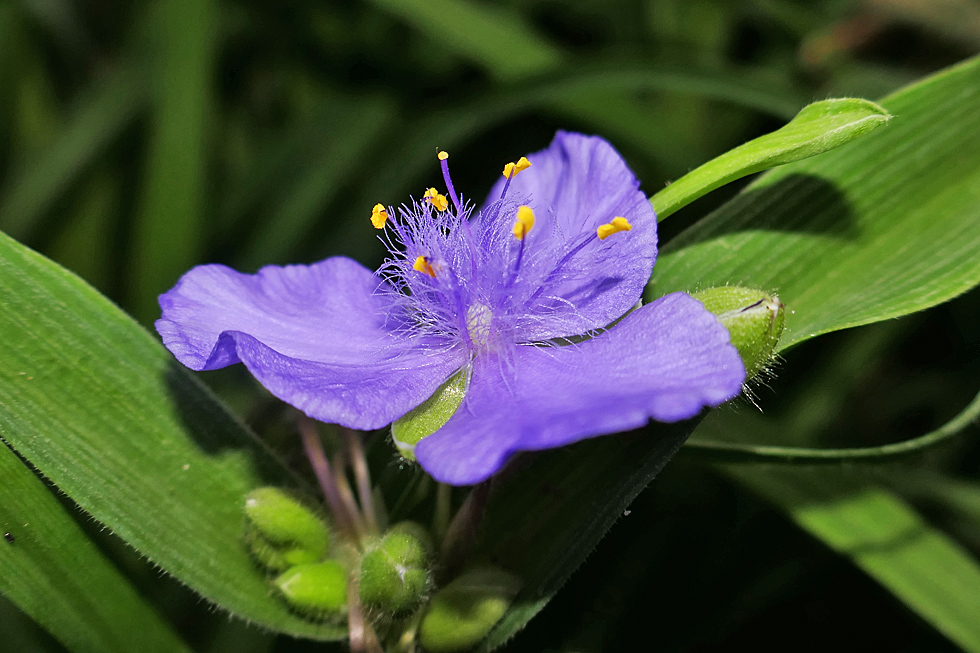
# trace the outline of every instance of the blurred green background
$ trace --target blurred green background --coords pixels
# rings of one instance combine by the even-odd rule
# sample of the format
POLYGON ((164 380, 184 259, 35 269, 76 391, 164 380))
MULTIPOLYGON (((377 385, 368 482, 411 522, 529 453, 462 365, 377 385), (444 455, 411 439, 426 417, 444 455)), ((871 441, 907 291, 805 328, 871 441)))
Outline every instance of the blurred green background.
MULTIPOLYGON (((602 134, 622 152, 650 194, 695 166, 783 123, 810 100, 847 95, 874 98, 980 51, 980 4, 972 0, 497 0, 232 1, 0 0, 0 229, 77 272, 148 326, 159 315, 155 299, 193 264, 216 261, 250 272, 267 263, 306 262, 341 253, 377 267, 384 252, 367 218, 374 203, 397 204, 441 181, 434 155, 438 147, 451 151, 456 187, 479 203, 506 162, 547 145, 556 128, 602 134)), ((737 645, 762 650, 827 650, 943 651, 956 649, 875 582, 708 465, 681 454, 639 499, 564 590, 506 651, 721 651, 737 645)), ((822 338, 790 352, 757 396, 765 411, 777 415, 818 397, 814 443, 834 446, 871 445, 913 437, 940 425, 970 401, 980 377, 980 295, 974 292, 925 314, 822 338)), ((959 438, 913 470, 893 466, 850 470, 891 486, 975 554, 980 553, 980 451, 975 438, 959 438)), ((304 651, 340 649, 262 633, 213 609, 145 563, 120 542, 80 516, 86 528, 198 651, 304 651)), ((291 436, 280 432, 280 408, 237 369, 203 376, 259 431, 290 455, 291 436)), ((57 651, 61 647, 0 598, 0 651, 57 651)), ((738 191, 733 185, 682 210, 663 225, 663 241, 738 191)), ((726 410, 754 411, 748 402, 726 410)))

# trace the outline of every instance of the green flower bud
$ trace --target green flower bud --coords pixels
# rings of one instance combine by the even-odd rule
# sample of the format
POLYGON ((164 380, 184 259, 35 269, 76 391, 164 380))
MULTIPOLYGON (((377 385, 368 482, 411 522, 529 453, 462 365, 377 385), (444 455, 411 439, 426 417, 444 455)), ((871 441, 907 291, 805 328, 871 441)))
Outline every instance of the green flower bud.
POLYGON ((419 540, 424 548, 427 558, 432 558, 435 554, 435 548, 432 536, 427 528, 417 522, 405 520, 397 523, 389 527, 386 532, 386 535, 401 533, 411 536, 419 540))
POLYGON ((421 622, 419 632, 420 641, 425 649, 431 653, 451 653, 468 649, 483 639, 507 611, 522 584, 520 579, 502 570, 492 567, 480 567, 465 572, 435 594, 421 622))
POLYGON ((348 576, 346 570, 339 562, 331 560, 321 562, 294 566, 276 578, 274 582, 289 604, 299 612, 315 618, 325 618, 342 613, 346 609, 348 576))
POLYGON ((784 307, 777 296, 760 290, 733 286, 712 288, 691 294, 711 312, 715 314, 729 331, 732 345, 736 347, 745 365, 747 381, 761 371, 770 360, 783 330, 785 318, 784 307))
POLYGON ((465 394, 467 377, 465 373, 460 372, 449 379, 427 400, 393 423, 391 428, 393 441, 402 456, 410 460, 414 460, 414 450, 417 443, 443 426, 459 407, 465 394))
POLYGON ((427 592, 430 584, 428 565, 429 556, 424 543, 418 538, 406 533, 389 533, 376 546, 365 553, 361 559, 359 595, 365 605, 396 616, 402 616, 412 612, 421 603, 427 592))
POLYGON ((266 487, 252 491, 246 498, 244 509, 247 521, 246 539, 253 554, 262 565, 273 571, 282 571, 295 565, 320 561, 325 555, 329 546, 329 535, 326 525, 315 514, 278 488, 266 487))

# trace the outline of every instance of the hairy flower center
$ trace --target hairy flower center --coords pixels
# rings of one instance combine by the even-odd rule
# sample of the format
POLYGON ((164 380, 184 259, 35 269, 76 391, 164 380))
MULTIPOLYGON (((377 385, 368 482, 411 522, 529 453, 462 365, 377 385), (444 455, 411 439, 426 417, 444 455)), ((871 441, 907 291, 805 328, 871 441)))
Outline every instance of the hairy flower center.
POLYGON ((383 239, 392 256, 380 271, 409 306, 419 332, 454 337, 475 350, 486 350, 494 347, 494 339, 502 337, 528 308, 575 264, 575 258, 586 246, 617 233, 630 231, 633 227, 625 217, 618 216, 590 233, 577 234, 572 241, 556 245, 549 240, 560 235, 553 225, 547 231, 529 236, 537 223, 534 208, 505 199, 513 178, 533 165, 525 158, 506 164, 503 173, 505 182, 498 198, 489 204, 473 227, 469 222, 472 206, 461 201, 449 174, 448 153, 441 150, 438 154, 448 197, 432 187, 426 190, 422 199, 402 208, 398 214, 381 204, 374 205, 371 215, 372 226, 384 232, 383 239), (525 278, 525 263, 531 272, 525 278), (542 260, 548 265, 542 274, 542 260))
POLYGON ((490 308, 479 302, 475 302, 467 308, 466 323, 467 333, 473 345, 479 349, 486 349, 490 341, 493 316, 490 308))

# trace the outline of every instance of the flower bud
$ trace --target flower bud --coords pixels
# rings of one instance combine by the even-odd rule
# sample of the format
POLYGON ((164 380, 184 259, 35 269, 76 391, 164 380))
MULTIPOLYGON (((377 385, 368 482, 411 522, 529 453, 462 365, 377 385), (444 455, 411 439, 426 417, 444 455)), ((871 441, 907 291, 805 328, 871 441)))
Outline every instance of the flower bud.
POLYGON ((247 521, 246 539, 255 558, 265 567, 274 571, 283 571, 295 565, 316 562, 323 558, 329 548, 329 535, 326 525, 311 511, 281 490, 273 487, 264 487, 253 491, 246 498, 244 509, 247 521))
POLYGON ((484 638, 507 611, 522 584, 516 576, 494 567, 479 567, 465 572, 435 594, 420 624, 419 637, 424 649, 431 653, 450 653, 467 650, 484 638))
POLYGON ((423 547, 427 558, 431 559, 435 553, 435 547, 432 536, 427 528, 417 522, 405 520, 397 523, 391 526, 387 529, 386 534, 392 534, 399 533, 411 536, 419 540, 423 547))
POLYGON ((315 618, 324 618, 340 614, 345 610, 347 601, 347 572, 341 564, 333 559, 321 562, 298 565, 291 568, 275 579, 274 583, 290 605, 299 612, 315 618))
POLYGON ((429 588, 428 554, 424 543, 419 538, 404 532, 388 533, 378 544, 363 555, 360 568, 359 596, 365 605, 395 616, 401 616, 411 613, 421 603, 429 588))
POLYGON ((746 382, 761 371, 770 360, 783 329, 785 317, 784 307, 776 295, 759 290, 735 286, 709 288, 691 295, 702 303, 705 308, 716 315, 729 332, 732 344, 738 350, 746 369, 746 382))

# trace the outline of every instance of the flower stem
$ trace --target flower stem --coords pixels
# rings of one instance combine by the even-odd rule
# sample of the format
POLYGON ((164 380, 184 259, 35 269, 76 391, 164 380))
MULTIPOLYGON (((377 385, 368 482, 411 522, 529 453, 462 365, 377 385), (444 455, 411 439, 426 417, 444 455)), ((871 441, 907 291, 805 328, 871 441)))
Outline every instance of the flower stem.
POLYGON ((476 538, 485 513, 487 502, 491 492, 491 481, 487 480, 473 487, 466 499, 449 524, 442 539, 440 549, 440 567, 445 577, 452 577, 466 558, 476 538))
POLYGON ((348 448, 348 453, 354 472, 357 487, 358 497, 365 526, 370 533, 374 534, 378 533, 378 519, 374 508, 370 476, 366 461, 365 454, 359 434, 347 428, 343 428, 342 432, 348 448))
POLYGON ((452 486, 438 482, 436 489, 436 500, 433 518, 433 536, 436 542, 441 542, 447 531, 450 519, 452 486))
POLYGON ((353 574, 348 581, 348 624, 351 653, 384 653, 376 634, 373 628, 367 619, 365 613, 358 596, 358 586, 353 574))
POLYGON ((304 415, 300 415, 297 424, 307 457, 322 489, 329 511, 338 528, 352 541, 356 541, 358 535, 353 516, 349 511, 338 491, 337 485, 325 454, 320 436, 315 423, 312 419, 304 415))
POLYGON ((343 452, 339 452, 334 456, 333 463, 333 474, 338 494, 343 504, 347 510, 353 523, 356 535, 356 542, 360 543, 361 538, 366 534, 366 529, 363 518, 361 514, 348 481, 346 474, 346 458, 343 452))

